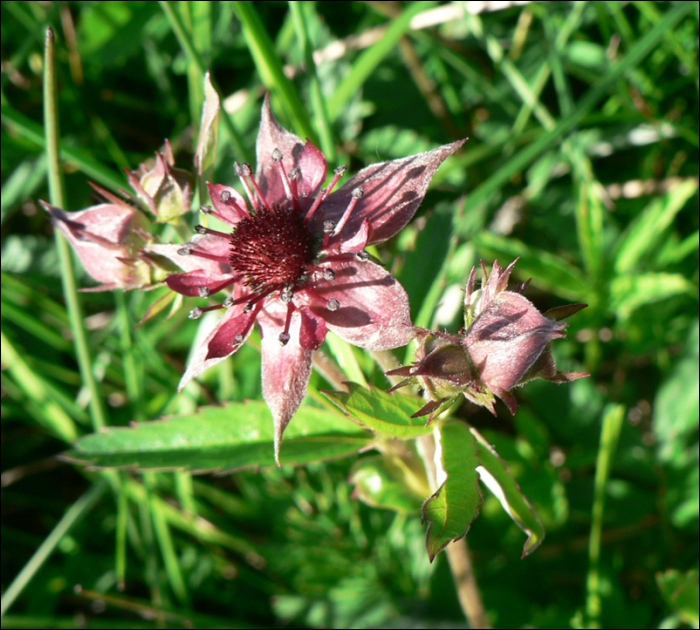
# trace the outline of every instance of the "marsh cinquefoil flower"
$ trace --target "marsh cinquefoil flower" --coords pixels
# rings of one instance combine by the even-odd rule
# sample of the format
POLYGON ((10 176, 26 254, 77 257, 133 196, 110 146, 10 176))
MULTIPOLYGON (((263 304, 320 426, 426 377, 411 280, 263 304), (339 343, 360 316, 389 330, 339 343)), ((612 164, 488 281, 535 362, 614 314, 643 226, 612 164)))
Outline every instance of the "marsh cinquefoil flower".
POLYGON ((460 141, 420 154, 366 167, 338 190, 334 190, 346 168, 337 168, 326 190, 321 188, 327 177, 327 162, 319 149, 278 125, 266 97, 257 142, 257 173, 248 164, 235 164, 246 198, 228 185, 208 184, 213 207, 204 206, 201 210, 231 226, 227 232, 197 226, 198 235, 185 245, 152 245, 148 251, 168 257, 185 271, 165 280, 170 288, 184 295, 204 298, 224 290, 228 294, 219 305, 194 308, 189 316, 196 319, 208 310, 226 308, 224 315, 195 352, 179 388, 207 369, 230 356, 242 347, 256 321, 262 336, 262 390, 275 421, 275 455, 278 462, 283 432, 303 400, 310 377, 313 351, 320 346, 329 330, 351 343, 374 351, 407 345, 413 335, 407 294, 393 276, 369 258, 365 246, 387 240, 407 224, 422 201, 431 178, 441 163, 464 143, 460 141))
POLYGON ((557 370, 550 348, 551 340, 564 337, 567 324, 558 322, 586 307, 586 304, 572 304, 552 309, 543 314, 522 294, 529 281, 518 285, 514 291, 507 290, 508 280, 517 259, 504 270, 495 261, 490 277, 481 263, 483 281, 480 289, 475 289, 476 267, 472 269, 466 288, 464 304, 465 330, 456 336, 416 328, 423 340, 417 351, 415 364, 388 371, 388 375, 408 377, 393 387, 392 391, 415 381, 425 389, 429 402, 413 416, 430 415, 431 419, 445 404, 450 403, 461 393, 472 402, 485 407, 494 414, 495 395, 501 398, 514 415, 518 405, 510 390, 531 380, 540 378, 557 383, 572 381, 589 375, 582 372, 562 372, 557 370))

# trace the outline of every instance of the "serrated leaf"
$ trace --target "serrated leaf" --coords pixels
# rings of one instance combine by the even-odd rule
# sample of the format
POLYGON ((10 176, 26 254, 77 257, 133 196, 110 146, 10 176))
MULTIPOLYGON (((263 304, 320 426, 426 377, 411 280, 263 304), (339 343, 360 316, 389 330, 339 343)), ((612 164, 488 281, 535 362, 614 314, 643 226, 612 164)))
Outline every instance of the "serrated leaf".
MULTIPOLYGON (((274 431, 272 416, 266 404, 256 401, 233 403, 220 407, 205 407, 194 413, 148 422, 136 423, 130 427, 114 427, 80 438, 64 458, 93 467, 113 467, 143 469, 206 471, 229 471, 258 466, 274 465, 273 447, 274 431)), ((303 464, 353 454, 371 442, 371 435, 349 421, 342 414, 329 409, 301 407, 285 434, 281 458, 283 464, 303 464)))
POLYGON ((402 439, 414 438, 432 432, 432 427, 426 427, 423 419, 410 417, 415 413, 426 403, 418 397, 397 393, 388 393, 374 387, 366 389, 355 383, 347 383, 351 393, 334 391, 323 391, 324 395, 365 426, 379 433, 402 439))
POLYGON ((654 199, 630 225, 626 232, 621 238, 615 262, 615 271, 620 274, 632 271, 645 258, 649 258, 654 254, 666 228, 670 226, 677 214, 697 191, 698 185, 695 180, 686 180, 670 191, 662 198, 654 199))
POLYGON ((478 443, 477 456, 481 465, 479 471, 481 480, 498 499, 504 509, 518 526, 528 537, 524 546, 522 558, 529 555, 540 545, 544 537, 544 529, 534 510, 523 494, 518 484, 511 475, 506 466, 495 451, 477 430, 470 426, 470 432, 478 443))
POLYGON ((425 503, 422 510, 423 522, 427 522, 426 547, 431 561, 447 544, 464 536, 467 532, 471 523, 477 515, 483 500, 478 484, 478 474, 476 469, 479 464, 477 442, 470 433, 467 425, 459 422, 444 422, 439 425, 440 437, 439 449, 442 466, 446 478, 440 487, 425 503))
POLYGON ((619 276, 613 279, 610 286, 611 306, 620 318, 625 319, 629 317, 633 311, 645 305, 655 303, 673 296, 683 294, 696 294, 697 290, 693 283, 680 274, 658 273, 646 273, 644 274, 630 274, 619 276))

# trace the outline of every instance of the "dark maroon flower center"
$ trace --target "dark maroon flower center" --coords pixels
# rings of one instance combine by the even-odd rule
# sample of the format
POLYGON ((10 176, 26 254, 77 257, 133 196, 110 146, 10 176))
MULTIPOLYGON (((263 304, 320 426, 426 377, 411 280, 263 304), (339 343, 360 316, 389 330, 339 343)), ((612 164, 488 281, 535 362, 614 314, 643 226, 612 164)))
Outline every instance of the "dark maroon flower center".
POLYGON ((229 261, 234 273, 243 276, 245 285, 255 292, 267 292, 290 285, 297 287, 303 285, 308 278, 308 268, 313 262, 315 255, 315 240, 304 224, 304 217, 290 208, 273 207, 272 209, 262 208, 255 214, 244 218, 236 225, 230 237, 230 248, 229 261))

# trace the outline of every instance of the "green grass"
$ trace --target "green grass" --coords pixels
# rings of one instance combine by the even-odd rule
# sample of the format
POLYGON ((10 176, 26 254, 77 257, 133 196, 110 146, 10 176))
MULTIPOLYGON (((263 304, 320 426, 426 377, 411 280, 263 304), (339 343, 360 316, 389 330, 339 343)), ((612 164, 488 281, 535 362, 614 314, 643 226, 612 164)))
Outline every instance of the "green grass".
MULTIPOLYGON (((198 326, 185 316, 194 303, 135 327, 163 292, 78 293, 66 280, 72 266, 77 289, 95 284, 58 246, 40 198, 75 212, 95 203, 88 179, 114 191, 128 187, 123 170, 150 159, 169 137, 181 168, 192 165, 207 69, 230 113, 222 118, 213 182, 234 182, 233 160, 252 162, 262 96, 269 90, 275 114, 288 129, 321 145, 333 166, 348 163, 350 175, 373 162, 401 157, 469 136, 468 144, 443 164, 412 224, 376 252, 409 293, 414 321, 457 331, 461 313, 442 308, 480 259, 505 265, 520 256, 513 280, 533 279, 526 295, 543 311, 573 301, 590 305, 571 319, 567 338, 553 345, 560 369, 589 371, 592 376, 561 387, 540 380, 514 392, 521 405, 515 418, 498 402, 498 417, 465 402, 452 414, 477 427, 504 460, 543 523, 547 538, 535 552, 521 561, 524 536, 489 493, 467 536, 487 612, 494 627, 697 627, 698 487, 698 3, 537 3, 473 15, 456 13, 427 28, 412 28, 432 10, 463 7, 432 2, 382 3, 116 2, 67 3, 3 2, 2 7, 2 601, 3 627, 406 627, 466 627, 444 553, 429 564, 419 511, 372 508, 353 496, 349 476, 374 462, 375 451, 302 467, 266 468, 215 475, 96 469, 58 459, 78 436, 181 413, 194 431, 199 406, 261 399, 259 354, 253 342, 176 394, 198 326), (44 50, 45 29, 56 29, 57 128, 44 122, 44 50), (59 200, 56 161, 44 144, 59 129, 64 198, 59 200)), ((359 349, 328 341, 323 350, 358 380, 388 388, 375 359, 359 349)), ((314 373, 301 418, 318 414, 330 383, 314 373)))

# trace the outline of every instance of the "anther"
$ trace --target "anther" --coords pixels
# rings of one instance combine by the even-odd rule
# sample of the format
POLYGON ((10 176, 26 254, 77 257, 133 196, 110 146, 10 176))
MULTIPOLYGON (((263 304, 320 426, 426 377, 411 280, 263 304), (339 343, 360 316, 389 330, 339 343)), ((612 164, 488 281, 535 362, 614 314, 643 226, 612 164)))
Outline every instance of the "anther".
POLYGON ((356 188, 351 191, 351 200, 336 227, 333 233, 334 236, 340 233, 343 228, 346 224, 359 200, 364 196, 364 190, 361 186, 356 188))
POLYGON ((207 234, 215 236, 222 238, 228 239, 230 238, 230 234, 208 228, 201 225, 194 226, 194 231, 199 234, 207 234))
POLYGON ((287 332, 281 332, 278 338, 281 346, 286 346, 291 338, 289 333, 287 332))
POLYGON ((223 300, 222 307, 227 309, 234 305, 234 299, 232 296, 228 296, 224 301, 223 300))
POLYGON ((283 159, 283 155, 280 149, 279 148, 275 148, 272 152, 272 160, 276 162, 278 162, 282 160, 283 159))
POLYGON ((220 198, 223 203, 227 203, 231 200, 231 195, 230 191, 225 190, 221 192, 220 198))
POLYGON ((362 261, 367 261, 369 258, 369 253, 363 250, 356 254, 357 258, 362 261))
POLYGON ((195 307, 189 312, 188 316, 189 318, 194 320, 198 319, 202 316, 203 312, 203 309, 199 307, 195 307))
POLYGON ((236 173, 239 177, 244 188, 246 194, 250 202, 254 212, 256 212, 260 209, 260 205, 256 196, 253 192, 247 179, 252 171, 250 165, 246 164, 241 165, 241 164, 235 161, 234 168, 236 173))
POLYGON ((192 246, 190 245, 185 245, 177 250, 177 254, 181 256, 187 256, 192 254, 192 246))
POLYGON ((239 345, 243 342, 244 338, 245 337, 241 334, 237 334, 234 338, 233 343, 234 346, 238 346, 239 345))
POLYGON ((301 176, 301 172, 299 168, 297 167, 292 168, 289 173, 289 178, 292 182, 296 180, 301 176))
POLYGON ((347 166, 339 166, 334 169, 334 176, 329 185, 328 188, 321 190, 318 196, 307 213, 305 218, 305 222, 309 221, 317 210, 319 206, 323 203, 334 187, 343 175, 347 169, 347 166))
POLYGON ((254 303, 252 302, 248 302, 243 308, 243 313, 247 313, 251 311, 254 305, 254 303))
POLYGON ((199 297, 203 298, 207 298, 209 297, 211 292, 209 288, 205 286, 198 288, 198 293, 199 297))
POLYGON ((335 298, 333 298, 328 301, 326 307, 327 305, 328 310, 332 311, 336 311, 340 306, 340 305, 339 301, 335 298))
POLYGON ((213 210, 212 206, 208 205, 201 205, 199 209, 203 214, 212 214, 213 210))
POLYGON ((327 220, 323 222, 323 232, 327 234, 333 232, 336 226, 335 222, 331 220, 327 220))
POLYGON ((333 269, 329 267, 327 267, 323 269, 323 275, 324 279, 328 281, 332 281, 336 279, 336 275, 333 269))

